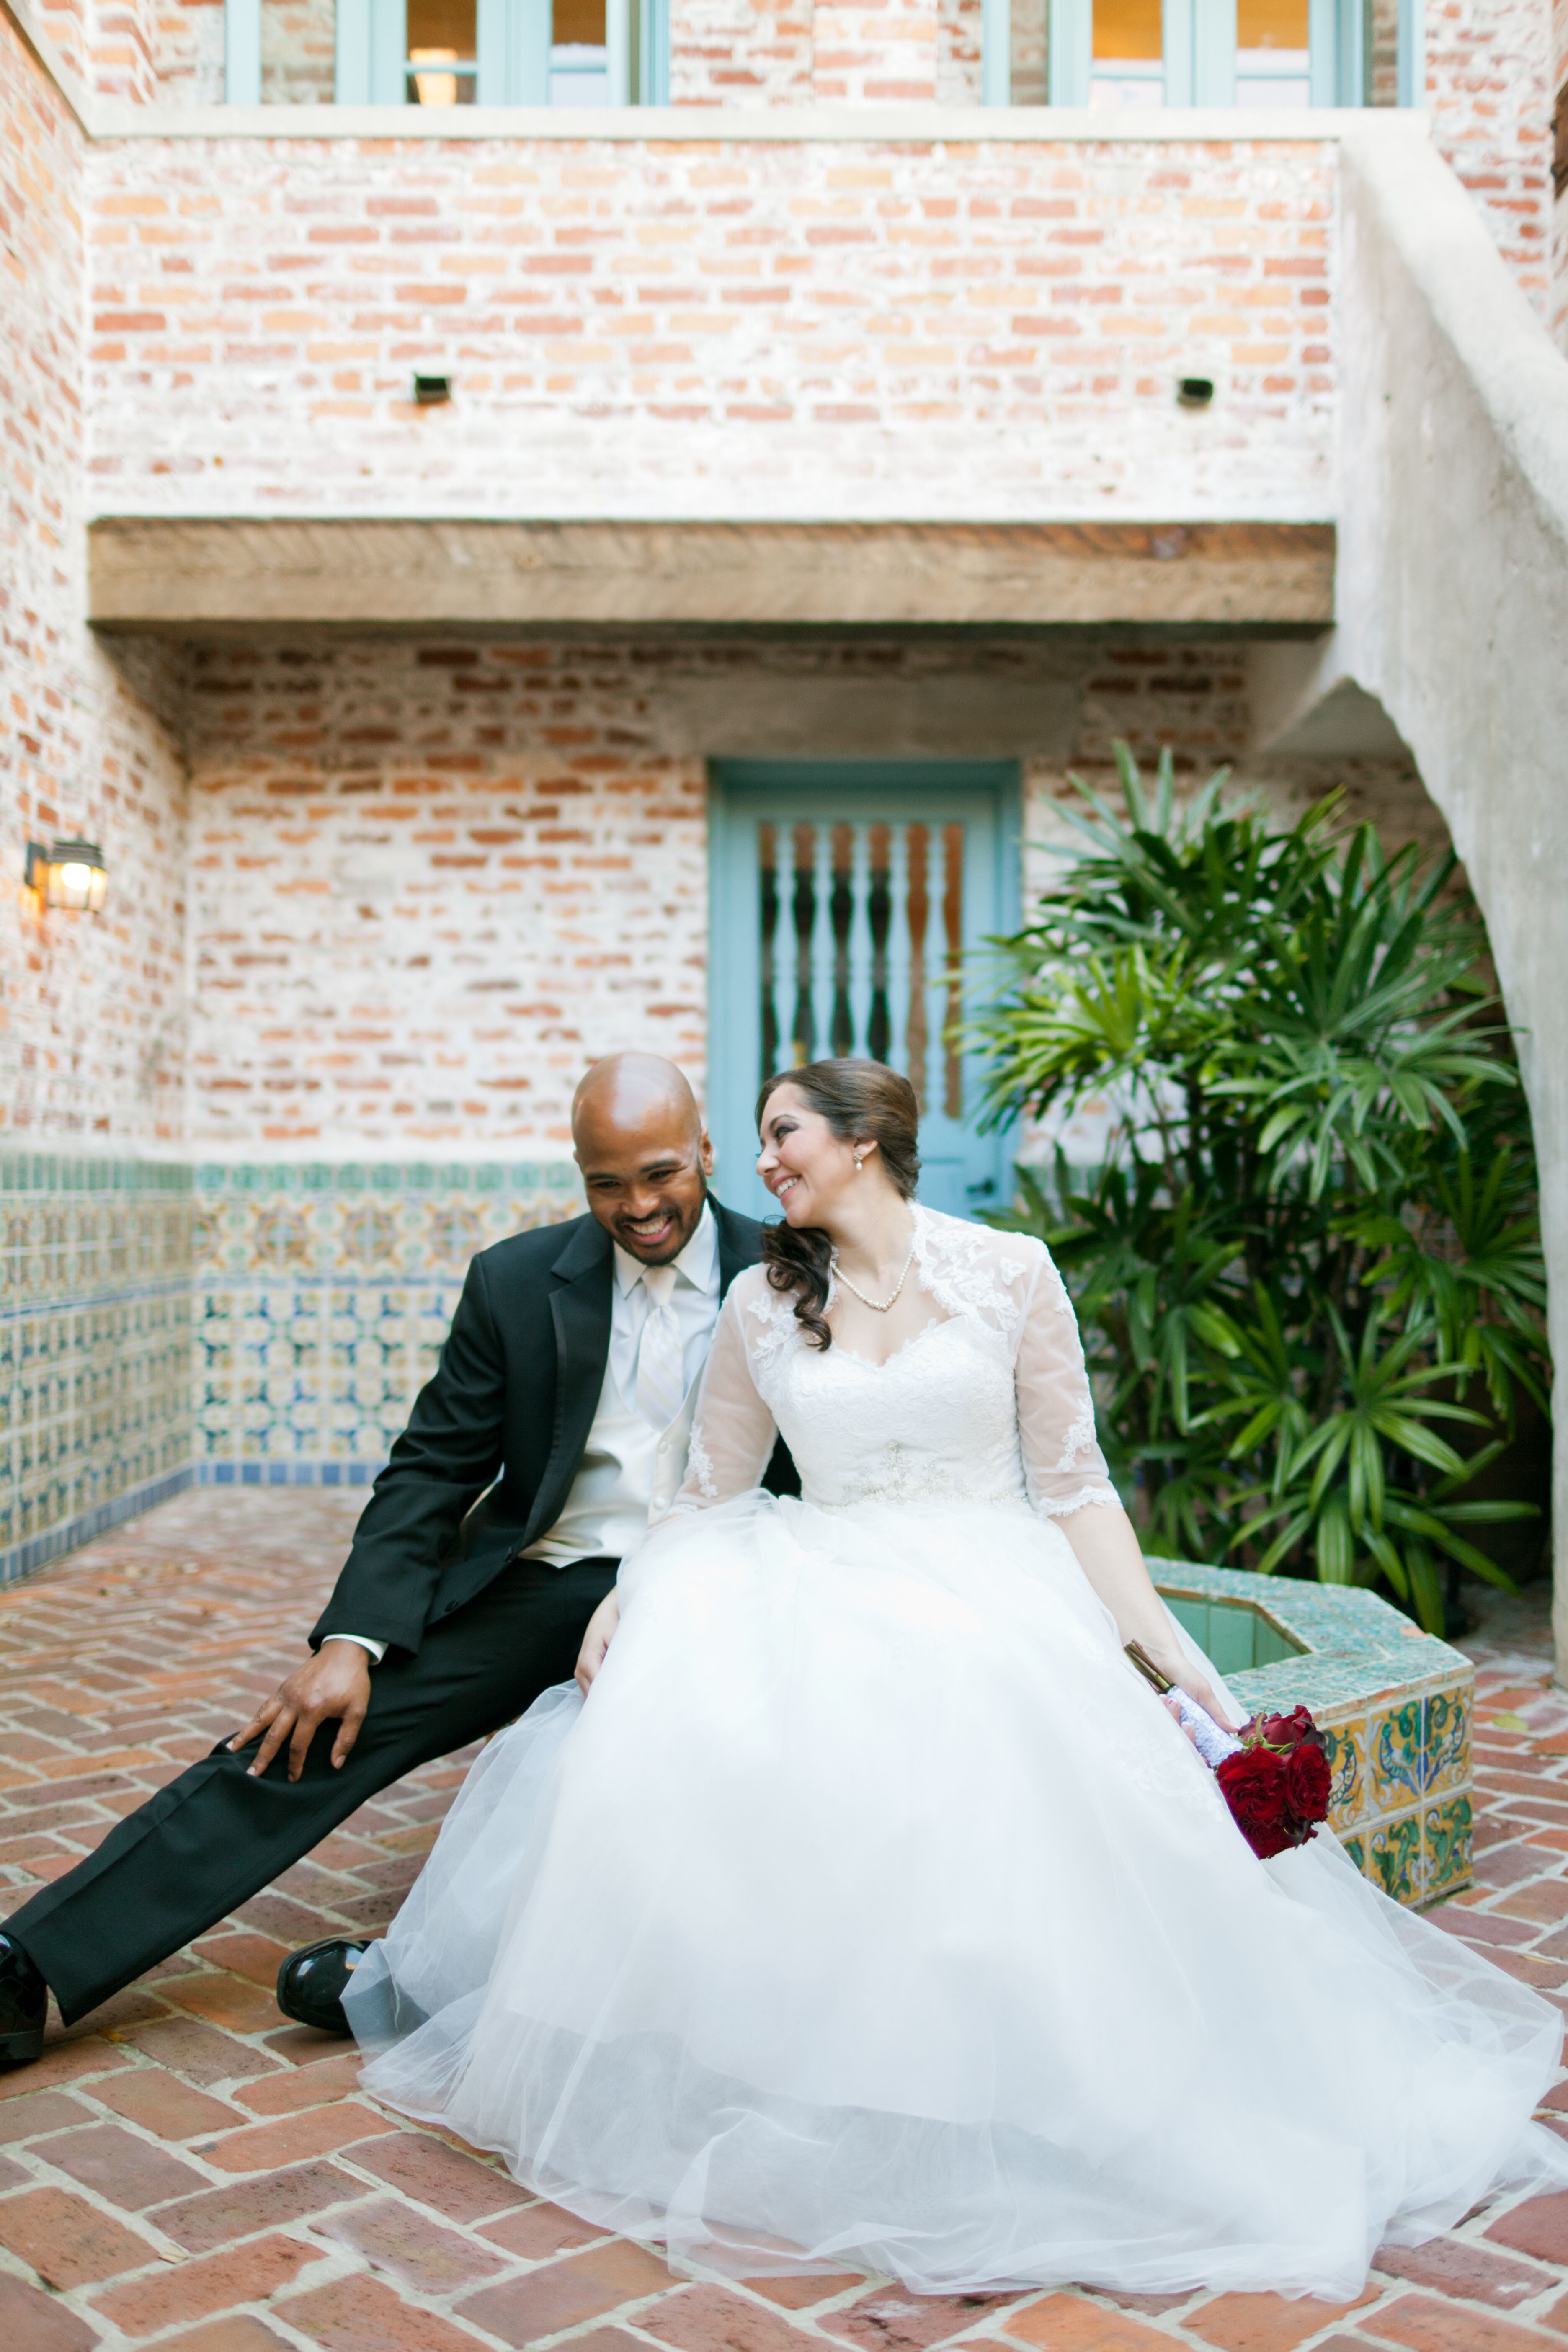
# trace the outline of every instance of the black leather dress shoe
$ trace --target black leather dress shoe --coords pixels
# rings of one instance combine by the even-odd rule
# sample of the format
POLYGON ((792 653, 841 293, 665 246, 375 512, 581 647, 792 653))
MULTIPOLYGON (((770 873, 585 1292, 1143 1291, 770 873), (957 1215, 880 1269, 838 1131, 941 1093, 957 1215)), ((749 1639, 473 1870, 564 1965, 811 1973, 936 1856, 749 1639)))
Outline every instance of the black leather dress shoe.
POLYGON ((291 1953, 279 1967, 275 1995, 279 2008, 289 2019, 321 2032, 344 2037, 351 2031, 342 2005, 342 1994, 360 1958, 368 1948, 369 1939, 328 1938, 303 1947, 291 1953))
POLYGON ((0 1933, 0 2065, 18 2065, 35 2062, 42 2053, 47 2005, 47 1985, 27 1953, 14 1939, 0 1933))

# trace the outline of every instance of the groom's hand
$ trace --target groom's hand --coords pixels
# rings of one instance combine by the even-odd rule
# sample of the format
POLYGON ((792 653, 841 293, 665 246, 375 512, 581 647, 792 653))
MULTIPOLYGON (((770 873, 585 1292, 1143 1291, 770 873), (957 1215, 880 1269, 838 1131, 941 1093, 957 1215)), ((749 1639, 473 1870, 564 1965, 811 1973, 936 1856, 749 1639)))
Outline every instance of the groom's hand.
POLYGON ((575 1668, 574 1678, 586 1697, 592 1682, 599 1671, 618 1622, 619 1611, 617 1593, 612 1589, 594 1612, 585 1632, 575 1668))
POLYGON ((248 1771, 249 1778, 264 1775, 285 1741, 289 1743, 288 1779, 298 1782, 315 1733, 323 1722, 335 1720, 339 1726, 331 1754, 331 1764, 340 1769, 353 1748, 369 1706, 371 1690, 370 1662, 364 1648, 345 1640, 327 1639, 320 1650, 296 1669, 261 1706, 247 1727, 227 1744, 236 1752, 261 1736, 261 1744, 248 1771))

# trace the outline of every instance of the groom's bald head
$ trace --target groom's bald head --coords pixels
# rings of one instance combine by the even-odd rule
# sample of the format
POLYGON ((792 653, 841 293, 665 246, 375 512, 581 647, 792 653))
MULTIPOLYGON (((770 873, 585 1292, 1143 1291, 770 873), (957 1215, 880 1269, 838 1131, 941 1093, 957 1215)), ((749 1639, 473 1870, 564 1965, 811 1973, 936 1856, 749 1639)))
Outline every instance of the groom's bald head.
POLYGON ((577 1087, 571 1113, 574 1150, 592 1213, 630 1254, 648 1264, 666 1264, 683 1249, 700 1215, 714 1157, 694 1095, 682 1071, 662 1056, 629 1052, 609 1055, 593 1066, 577 1087))

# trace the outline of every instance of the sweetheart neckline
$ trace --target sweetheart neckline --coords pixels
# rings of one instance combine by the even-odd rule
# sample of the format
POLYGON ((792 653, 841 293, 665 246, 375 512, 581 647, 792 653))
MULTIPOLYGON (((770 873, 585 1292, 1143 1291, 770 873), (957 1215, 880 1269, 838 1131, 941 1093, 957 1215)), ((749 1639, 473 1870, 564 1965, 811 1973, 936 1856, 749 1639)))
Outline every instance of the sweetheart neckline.
POLYGON ((881 1370, 890 1367, 932 1332, 962 1320, 960 1317, 948 1315, 933 1318, 886 1358, 879 1360, 867 1358, 835 1340, 833 1349, 826 1352, 871 1370, 881 1370))

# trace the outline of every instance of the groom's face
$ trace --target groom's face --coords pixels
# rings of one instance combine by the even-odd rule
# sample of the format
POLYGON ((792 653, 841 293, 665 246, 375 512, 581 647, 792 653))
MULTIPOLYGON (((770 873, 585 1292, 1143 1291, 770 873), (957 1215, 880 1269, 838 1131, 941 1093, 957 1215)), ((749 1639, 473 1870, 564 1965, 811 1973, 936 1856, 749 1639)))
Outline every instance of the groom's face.
POLYGON ((591 1108, 578 1121, 577 1150, 588 1205, 595 1217, 627 1253, 648 1265, 673 1261, 689 1240, 701 1213, 713 1161, 712 1147, 700 1120, 670 1106, 652 1107, 639 1115, 606 1105, 591 1108))

